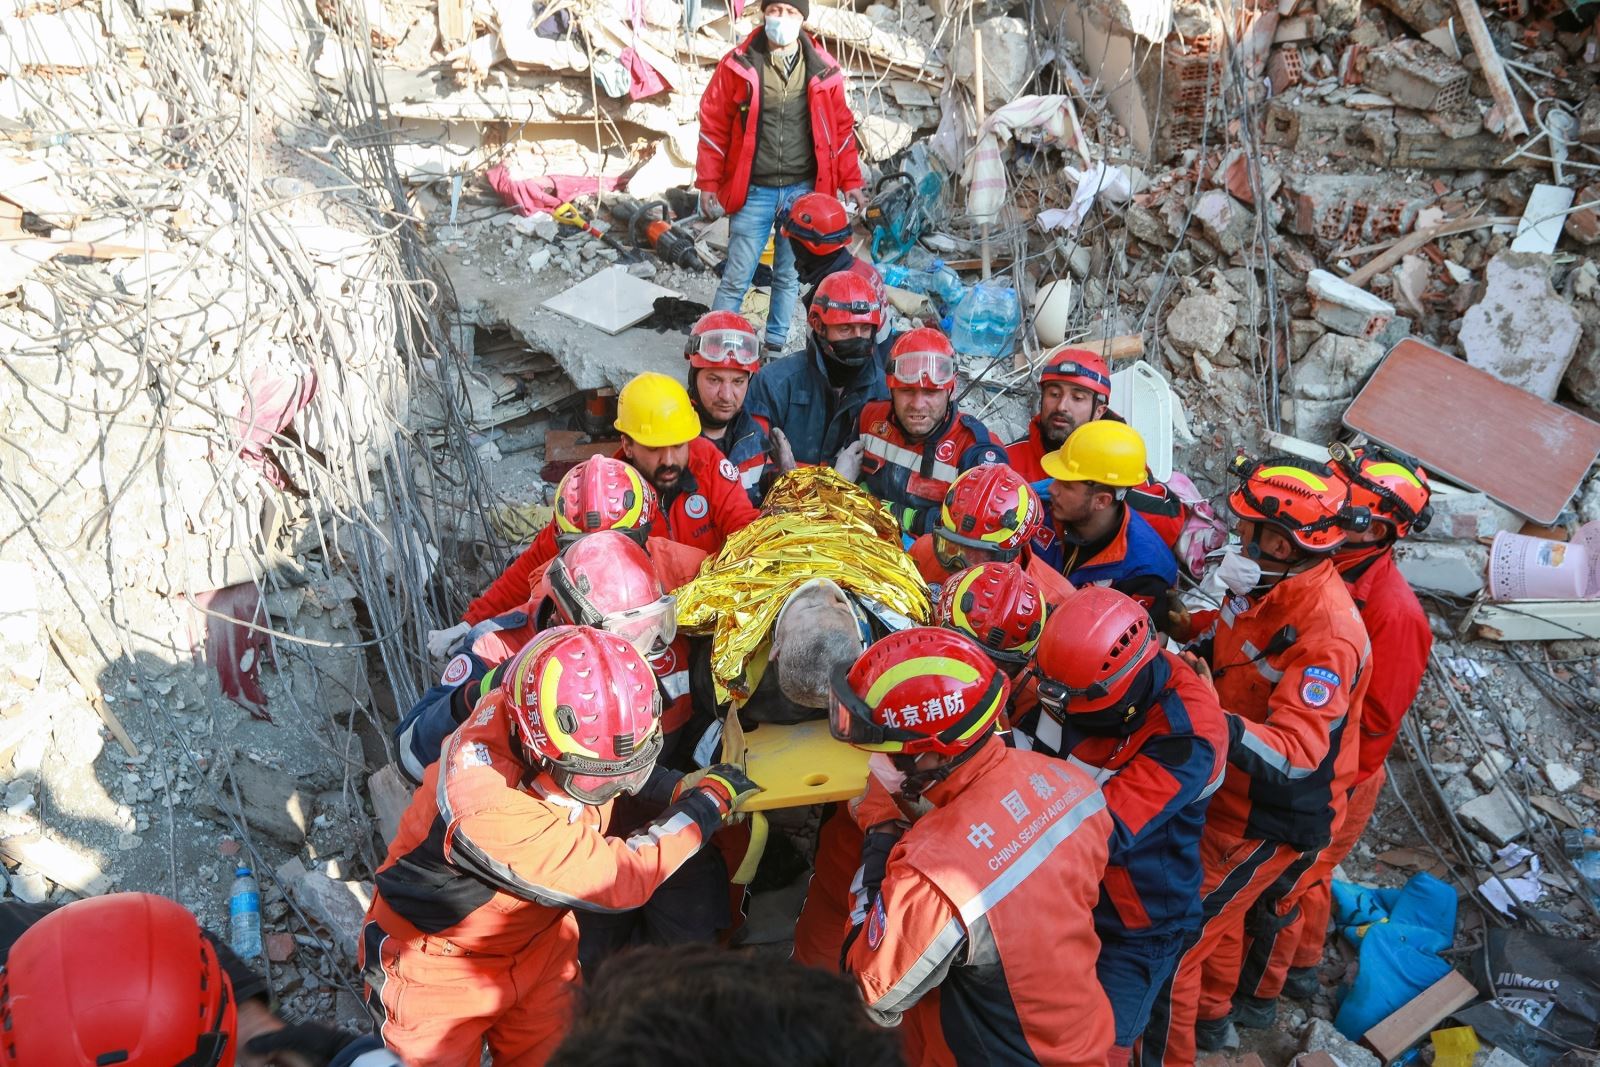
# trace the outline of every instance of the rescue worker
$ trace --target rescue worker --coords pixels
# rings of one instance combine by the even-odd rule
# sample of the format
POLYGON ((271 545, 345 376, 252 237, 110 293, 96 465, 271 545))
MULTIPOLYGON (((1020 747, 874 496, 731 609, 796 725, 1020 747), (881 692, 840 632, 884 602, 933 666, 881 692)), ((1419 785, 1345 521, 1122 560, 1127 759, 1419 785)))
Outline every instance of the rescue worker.
POLYGON ((1044 528, 1045 511, 1037 492, 1006 464, 982 464, 960 474, 948 489, 934 529, 918 538, 908 551, 929 587, 938 587, 956 573, 989 562, 1016 561, 1039 587, 1047 603, 1058 605, 1074 591, 1057 569, 1040 560, 1030 546, 1044 528))
POLYGON ((395 728, 400 768, 413 783, 420 783, 428 766, 438 759, 444 739, 470 715, 477 703, 497 686, 500 667, 518 653, 537 633, 554 625, 587 625, 623 636, 648 659, 663 698, 663 759, 672 759, 679 732, 690 718, 689 674, 690 650, 687 639, 676 633, 675 598, 663 588, 647 553, 621 531, 611 530, 584 536, 566 547, 540 576, 524 605, 473 626, 444 670, 439 683, 426 691, 395 728))
POLYGON ((885 1025, 900 1025, 910 1064, 933 1065, 1009 1062, 1093 1066, 1104 1065, 1113 1038, 1112 1013, 1098 982, 1064 979, 1062 961, 1088 961, 1100 952, 1092 917, 1112 826, 1105 799, 1088 775, 1066 762, 1006 747, 995 731, 1010 690, 1005 674, 968 638, 941 628, 912 628, 877 641, 849 671, 837 674, 830 724, 834 737, 871 752, 869 784, 857 814, 866 829, 860 885, 843 962, 861 989, 870 1014, 885 1025))
POLYGON ((704 550, 652 535, 660 506, 654 491, 633 466, 612 457, 595 456, 578 463, 558 483, 553 518, 534 540, 464 612, 462 622, 449 629, 430 631, 427 649, 438 658, 452 651, 472 626, 525 605, 549 562, 562 549, 584 535, 604 530, 618 530, 644 546, 664 587, 671 592, 694 576, 706 554, 704 550))
POLYGON ((615 427, 622 435, 622 447, 617 456, 634 466, 654 488, 660 500, 665 537, 715 555, 728 535, 744 527, 759 514, 745 492, 737 468, 721 452, 716 445, 700 436, 702 426, 683 385, 664 375, 646 371, 629 381, 619 393, 615 427))
POLYGON ((742 315, 732 311, 709 311, 696 322, 684 349, 689 365, 687 388, 702 426, 702 436, 715 444, 736 469, 752 505, 759 508, 768 481, 769 427, 765 419, 747 413, 745 405, 749 382, 760 361, 760 344, 753 326, 742 315))
MULTIPOLYGON (((821 280, 834 273, 843 272, 858 274, 872 285, 880 304, 886 304, 884 283, 880 273, 871 262, 850 252, 851 222, 842 205, 836 198, 819 193, 807 193, 794 202, 780 223, 780 236, 790 243, 800 283, 806 288, 800 300, 808 313, 821 280)), ((875 334, 875 348, 880 358, 886 358, 893 333, 887 316, 875 334)))
POLYGON ((174 1067, 216 1067, 273 1063, 311 1063, 333 1067, 405 1067, 373 1037, 352 1035, 317 1023, 286 1024, 269 1010, 270 987, 220 940, 206 931, 186 908, 170 900, 148 893, 122 892, 59 904, 10 901, 0 905, 0 985, 3 995, 0 1065, 4 1067, 174 1067))
MULTIPOLYGON (((753 278, 764 249, 785 209, 806 192, 846 196, 862 208, 865 204, 854 118, 847 101, 841 65, 801 25, 809 13, 809 0, 763 0, 764 22, 720 60, 701 98, 695 184, 700 190, 700 216, 709 220, 730 215, 728 254, 712 305, 717 310, 738 310, 753 278)), ((775 243, 771 297, 766 329, 767 351, 782 352, 800 285, 788 241, 775 243)))
POLYGON ((1228 501, 1238 520, 1242 548, 1231 550, 1218 567, 1229 594, 1211 630, 1184 658, 1213 680, 1229 729, 1228 765, 1223 784, 1212 798, 1200 846, 1202 924, 1152 1011, 1141 1052, 1141 1064, 1193 1064, 1197 1045, 1211 1052, 1235 1039, 1229 1016, 1242 962, 1247 912, 1254 930, 1269 931, 1289 914, 1285 905, 1344 815, 1346 795, 1356 772, 1356 735, 1367 679, 1368 639, 1350 595, 1331 560, 1351 529, 1365 528, 1368 513, 1349 504, 1349 488, 1326 466, 1288 457, 1251 464, 1241 456, 1235 470, 1240 482, 1228 501))
POLYGON ((855 447, 859 414, 866 402, 889 398, 882 359, 876 355, 873 337, 884 321, 883 301, 870 282, 855 273, 839 272, 822 279, 807 315, 809 330, 806 350, 769 362, 752 378, 745 409, 785 435, 796 462, 809 465, 833 464, 845 448, 855 447))
POLYGON ((1005 453, 999 442, 977 418, 960 412, 955 400, 956 370, 955 351, 948 338, 938 330, 924 327, 902 334, 892 346, 886 381, 891 399, 868 402, 861 410, 858 430, 863 449, 859 482, 888 506, 907 536, 907 546, 933 527, 947 492, 960 473, 985 463, 1005 463, 1005 453))
POLYGON ((655 766, 662 742, 657 684, 640 653, 623 638, 587 627, 559 627, 538 636, 508 664, 497 687, 454 734, 412 800, 377 878, 361 941, 361 963, 369 1002, 385 1042, 416 1067, 460 1067, 478 1062, 484 1042, 501 1067, 543 1064, 567 1028, 578 970, 576 909, 612 911, 639 907, 759 790, 737 767, 713 766, 692 786, 655 766), (674 799, 661 816, 625 840, 605 836, 616 797, 654 785, 674 799))
POLYGON ((1368 684, 1361 710, 1356 771, 1344 818, 1308 875, 1305 891, 1287 904, 1298 909, 1292 921, 1275 940, 1252 940, 1233 1007, 1238 1026, 1269 1027, 1276 1017, 1275 1002, 1279 993, 1309 1001, 1320 988, 1317 978, 1331 906, 1331 874, 1357 843, 1371 818, 1386 775, 1385 760, 1398 735, 1402 719, 1417 697, 1431 651, 1432 635, 1425 611, 1393 560, 1393 546, 1399 540, 1426 529, 1432 517, 1428 477, 1415 460, 1374 444, 1353 448, 1339 444, 1330 447, 1331 464, 1351 487, 1351 505, 1369 509, 1373 520, 1367 530, 1351 532, 1345 545, 1332 557, 1365 624, 1372 651, 1368 684))
POLYGON ((1035 540, 1036 549, 1047 561, 1055 564, 1073 586, 1106 585, 1137 600, 1160 621, 1165 621, 1167 596, 1177 579, 1176 562, 1170 550, 1139 513, 1126 505, 1127 490, 1145 478, 1145 448, 1137 431, 1123 423, 1099 419, 1075 429, 1058 451, 1045 455, 1041 466, 1052 479, 1049 490, 1053 527, 1035 540))
POLYGON ((967 636, 980 646, 1014 684, 1012 699, 1018 697, 1017 679, 1034 654, 1051 609, 1038 582, 1016 563, 990 561, 956 573, 945 582, 934 611, 934 623, 967 636))
POLYGON ((1134 1044, 1145 1031, 1154 997, 1169 978, 1188 937, 1200 926, 1200 842, 1209 797, 1223 781, 1229 732, 1215 691, 1175 655, 1164 650, 1147 613, 1136 602, 1115 590, 1089 586, 1049 615, 1030 671, 1037 688, 1038 709, 1017 721, 1017 745, 1066 759, 1098 781, 1112 819, 1109 860, 1094 918, 1102 946, 1096 971, 1115 1014, 1116 1038, 1112 1066, 1129 1063, 1134 1044))
MULTIPOLYGON (((1049 478, 1042 466, 1043 456, 1060 448, 1075 429, 1097 419, 1124 420, 1109 408, 1112 375, 1104 358, 1093 351, 1060 345, 1048 355, 1038 381, 1039 408, 1024 437, 1007 445, 1008 462, 1031 483, 1041 483, 1049 478)), ((1189 512, 1181 500, 1165 485, 1149 476, 1148 469, 1143 483, 1129 487, 1125 499, 1129 506, 1139 512, 1170 548, 1176 546, 1189 512)))

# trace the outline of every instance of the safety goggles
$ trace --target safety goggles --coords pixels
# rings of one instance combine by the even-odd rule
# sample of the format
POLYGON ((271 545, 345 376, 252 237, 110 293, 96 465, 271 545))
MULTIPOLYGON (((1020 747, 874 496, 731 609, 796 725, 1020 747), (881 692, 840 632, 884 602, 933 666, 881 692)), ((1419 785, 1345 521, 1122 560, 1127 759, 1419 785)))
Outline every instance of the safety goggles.
POLYGON ((1104 699, 1140 667, 1146 648, 1155 638, 1153 629, 1145 629, 1142 644, 1130 653, 1127 661, 1110 676, 1083 688, 1075 688, 1048 677, 1036 666, 1029 669, 1028 675, 1035 683, 1040 706, 1058 722, 1063 722, 1073 701, 1096 702, 1104 699))
POLYGON ((674 595, 667 594, 649 605, 603 615, 592 625, 623 638, 645 655, 660 651, 672 642, 676 635, 676 600, 674 595))
POLYGON ((934 734, 880 725, 875 720, 873 708, 852 689, 848 680, 850 665, 841 665, 833 672, 830 690, 829 717, 830 733, 835 739, 858 747, 888 752, 904 751, 908 743, 936 743, 947 747, 960 739, 995 709, 1006 680, 1002 673, 997 672, 982 695, 961 714, 950 719, 950 724, 934 734))
POLYGON ((892 361, 891 372, 893 377, 903 383, 919 383, 925 379, 935 387, 945 387, 955 379, 956 365, 953 355, 940 352, 907 352, 895 356, 892 361))
POLYGON ((635 794, 644 787, 652 772, 663 745, 662 732, 656 728, 640 747, 625 760, 618 762, 606 762, 570 754, 550 768, 552 776, 563 791, 573 799, 585 804, 598 805, 624 793, 635 794))
POLYGON ((714 363, 731 363, 741 367, 753 367, 760 359, 760 344, 754 335, 739 330, 724 329, 709 331, 696 337, 698 355, 704 360, 714 363))
POLYGON ((1022 548, 1003 549, 990 544, 962 538, 941 529, 933 531, 932 542, 935 556, 942 565, 951 570, 961 570, 988 562, 1007 562, 1016 560, 1022 548))

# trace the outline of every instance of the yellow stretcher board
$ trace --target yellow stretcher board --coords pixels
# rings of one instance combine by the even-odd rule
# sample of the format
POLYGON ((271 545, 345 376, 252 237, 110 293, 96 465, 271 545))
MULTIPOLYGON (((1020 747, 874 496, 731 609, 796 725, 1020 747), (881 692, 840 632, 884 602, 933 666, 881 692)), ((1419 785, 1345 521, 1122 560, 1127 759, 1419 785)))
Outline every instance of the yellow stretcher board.
POLYGON ((743 734, 746 747, 745 772, 764 789, 741 810, 760 811, 825 803, 854 798, 864 790, 867 780, 867 753, 832 738, 825 719, 795 724, 764 724, 743 734))

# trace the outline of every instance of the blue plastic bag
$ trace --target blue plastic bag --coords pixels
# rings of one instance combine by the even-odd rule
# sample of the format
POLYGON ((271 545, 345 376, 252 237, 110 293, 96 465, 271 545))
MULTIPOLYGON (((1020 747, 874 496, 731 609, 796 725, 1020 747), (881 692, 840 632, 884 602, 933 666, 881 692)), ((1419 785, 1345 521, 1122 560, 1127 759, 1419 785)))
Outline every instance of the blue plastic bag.
POLYGON ((1345 937, 1360 948, 1358 976, 1341 1003, 1333 1025, 1345 1036, 1357 1041, 1365 1032, 1446 974, 1452 968, 1438 954, 1453 942, 1457 903, 1454 889, 1426 872, 1417 874, 1399 889, 1377 889, 1336 881, 1332 885, 1335 919, 1345 937))

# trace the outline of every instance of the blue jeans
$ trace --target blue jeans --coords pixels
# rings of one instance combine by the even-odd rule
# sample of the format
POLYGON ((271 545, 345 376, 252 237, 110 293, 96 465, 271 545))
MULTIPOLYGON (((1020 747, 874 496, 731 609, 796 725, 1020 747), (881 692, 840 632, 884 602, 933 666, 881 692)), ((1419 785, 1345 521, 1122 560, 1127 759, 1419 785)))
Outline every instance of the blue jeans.
POLYGON ((1180 930, 1171 933, 1131 937, 1103 937, 1097 965, 1097 975, 1113 1009, 1117 1047, 1130 1049, 1145 1030, 1157 995, 1171 976, 1190 936, 1190 931, 1180 930))
MULTIPOLYGON (((754 276, 769 236, 773 235, 778 217, 800 196, 813 190, 810 182, 778 187, 750 185, 746 202, 730 219, 729 242, 722 278, 712 302, 713 310, 738 310, 754 276)), ((776 237, 773 267, 774 278, 766 327, 766 342, 781 346, 787 342, 792 311, 799 297, 800 287, 791 245, 786 239, 776 237)))

